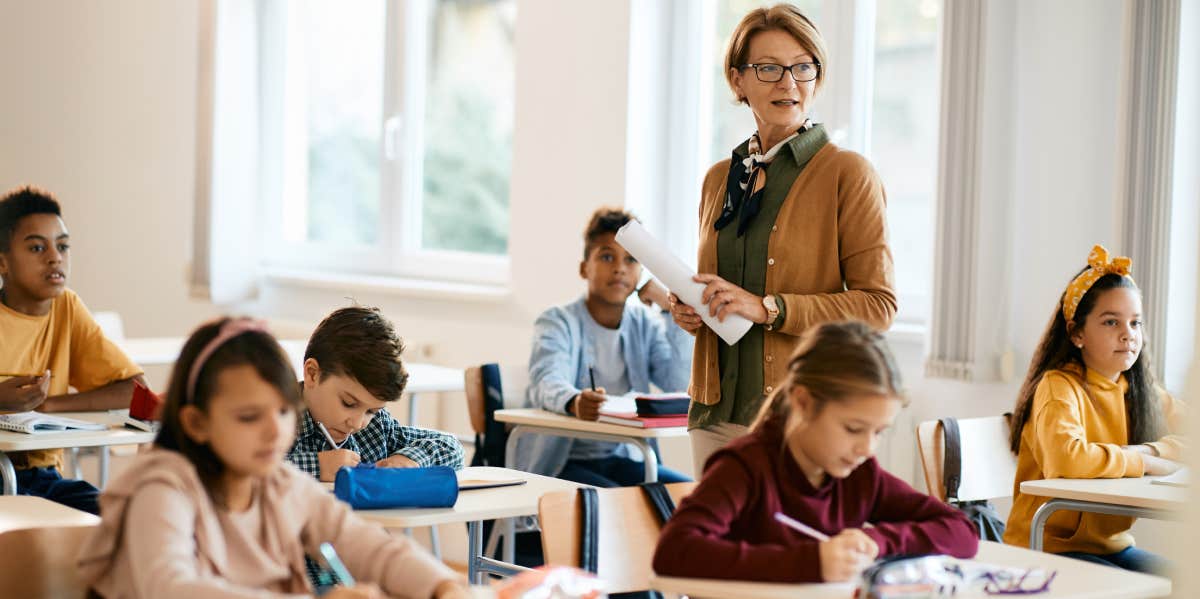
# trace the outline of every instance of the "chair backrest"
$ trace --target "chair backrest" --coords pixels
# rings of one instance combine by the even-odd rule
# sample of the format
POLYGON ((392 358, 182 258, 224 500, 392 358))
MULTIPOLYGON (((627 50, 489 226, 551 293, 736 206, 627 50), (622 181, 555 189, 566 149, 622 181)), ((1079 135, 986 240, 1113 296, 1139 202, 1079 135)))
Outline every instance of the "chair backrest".
MULTIPOLYGON (((1009 424, 1006 416, 957 419, 960 434, 961 454, 961 482, 957 496, 960 501, 971 501, 1011 496, 1016 472, 1016 459, 1009 449, 1009 424)), ((929 494, 945 501, 944 467, 945 445, 942 425, 938 420, 921 422, 917 428, 917 443, 925 479, 929 494)))
POLYGON ((88 587, 79 579, 76 564, 77 551, 94 529, 95 525, 17 529, 0 533, 0 574, 0 586, 5 597, 69 599, 82 599, 88 596, 88 587))
POLYGON ((125 337, 122 318, 119 312, 111 311, 98 311, 93 314, 93 318, 100 328, 106 337, 113 341, 118 342, 123 341, 125 337))
MULTIPOLYGON (((649 499, 640 487, 598 489, 598 578, 605 581, 608 593, 621 593, 648 589, 653 556, 660 530, 658 515, 649 499)), ((547 565, 580 567, 580 543, 582 520, 579 493, 575 490, 544 494, 539 501, 538 515, 541 529, 544 558, 547 565)), ((676 504, 696 487, 694 481, 664 485, 676 504)))
MULTIPOLYGON (((483 368, 490 364, 467 368, 464 373, 465 392, 472 429, 478 434, 484 434, 488 417, 487 394, 483 373, 483 368)), ((503 408, 518 408, 523 407, 525 391, 529 384, 528 368, 523 365, 496 365, 499 369, 503 408)))

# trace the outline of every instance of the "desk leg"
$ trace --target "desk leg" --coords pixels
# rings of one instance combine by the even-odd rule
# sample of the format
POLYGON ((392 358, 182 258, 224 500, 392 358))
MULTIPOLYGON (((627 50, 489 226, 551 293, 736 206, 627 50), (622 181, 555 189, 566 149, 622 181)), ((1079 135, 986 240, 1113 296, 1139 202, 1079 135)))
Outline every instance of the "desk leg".
POLYGON ((1142 517, 1165 520, 1175 520, 1180 518, 1181 514, 1160 510, 1122 505, 1057 498, 1052 498, 1041 506, 1035 513, 1031 522, 1031 526, 1029 548, 1036 551, 1043 551, 1044 529, 1047 521, 1054 512, 1065 509, 1086 512, 1133 517, 1142 517))
POLYGON ((111 452, 108 446, 98 447, 98 476, 99 488, 103 489, 107 484, 109 473, 111 452))
POLYGON ((468 525, 468 583, 474 585, 480 585, 484 583, 482 573, 480 570, 480 562, 483 556, 482 551, 482 522, 476 521, 470 521, 468 525))
POLYGON ((0 452, 0 478, 2 478, 2 495, 17 495, 17 480, 15 470, 10 459, 4 452, 0 452))
POLYGON ((409 397, 408 416, 408 426, 417 426, 417 406, 418 394, 412 392, 409 397))
POLYGON ((522 425, 515 425, 509 432, 508 438, 506 442, 505 455, 505 467, 511 469, 515 469, 515 464, 518 440, 530 431, 522 425))
POLYGON ((645 482, 658 482, 658 461, 656 452, 646 439, 638 438, 629 438, 641 450, 644 460, 645 482))

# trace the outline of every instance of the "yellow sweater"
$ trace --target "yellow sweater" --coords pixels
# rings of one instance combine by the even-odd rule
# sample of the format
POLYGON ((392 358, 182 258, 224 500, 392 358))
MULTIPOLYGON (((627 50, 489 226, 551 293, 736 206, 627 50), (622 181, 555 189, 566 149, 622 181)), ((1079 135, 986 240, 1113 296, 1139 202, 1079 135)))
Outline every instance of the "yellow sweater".
MULTIPOLYGON (((1011 545, 1028 546, 1030 526, 1034 514, 1049 498, 1021 494, 1019 486, 1023 481, 1056 478, 1106 478, 1139 477, 1145 472, 1140 453, 1121 447, 1129 443, 1124 395, 1128 385, 1123 375, 1116 383, 1089 369, 1085 385, 1080 367, 1068 366, 1063 369, 1046 371, 1036 388, 1031 415, 1023 430, 1018 454, 1013 506, 1007 522, 1004 541, 1011 545)), ((1097 554, 1116 553, 1134 544, 1130 530, 1135 518, 1062 510, 1054 513, 1046 523, 1043 550, 1054 553, 1073 551, 1097 554)), ((1164 391, 1160 393, 1169 432, 1178 432, 1184 419, 1183 406, 1164 391)), ((1172 434, 1150 444, 1166 459, 1180 459, 1184 438, 1172 434)))

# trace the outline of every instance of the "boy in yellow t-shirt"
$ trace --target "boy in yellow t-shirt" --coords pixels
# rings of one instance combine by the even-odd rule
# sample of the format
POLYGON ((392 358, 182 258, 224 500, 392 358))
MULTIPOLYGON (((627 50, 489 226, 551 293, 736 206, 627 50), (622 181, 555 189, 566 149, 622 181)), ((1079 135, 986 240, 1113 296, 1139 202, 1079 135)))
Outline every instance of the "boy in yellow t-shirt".
MULTIPOLYGON (((135 379, 140 379, 142 371, 114 344, 106 338, 78 296, 65 287, 70 268, 69 237, 58 203, 49 193, 29 187, 12 190, 0 199, 0 337, 0 372, 17 376, 0 377, 0 411, 86 411, 129 407, 135 379), (79 393, 68 394, 68 387, 74 387, 79 393)), ((8 453, 17 472, 17 494, 35 495, 96 514, 98 489, 83 480, 64 480, 58 472, 62 465, 62 449, 8 453)))

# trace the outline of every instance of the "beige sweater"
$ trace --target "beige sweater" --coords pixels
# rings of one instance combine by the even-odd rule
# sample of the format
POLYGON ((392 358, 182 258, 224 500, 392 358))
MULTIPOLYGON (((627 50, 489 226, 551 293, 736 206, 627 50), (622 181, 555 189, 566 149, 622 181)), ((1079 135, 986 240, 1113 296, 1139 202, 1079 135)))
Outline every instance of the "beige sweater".
POLYGON ((312 596, 305 573, 304 554, 315 555, 320 542, 330 541, 358 582, 374 582, 393 597, 429 599, 439 583, 460 577, 404 536, 392 536, 380 527, 362 520, 315 480, 285 462, 260 485, 249 511, 233 514, 213 505, 192 464, 178 452, 156 449, 141 455, 122 475, 110 483, 100 499, 102 524, 80 551, 79 565, 82 578, 106 599, 132 599, 169 597, 208 598, 256 598, 312 596))
MULTIPOLYGON (((882 331, 890 327, 897 308, 892 257, 887 241, 886 204, 883 184, 873 167, 863 156, 828 143, 817 152, 795 180, 779 212, 768 243, 768 265, 765 286, 767 294, 779 294, 785 302, 785 320, 779 329, 764 333, 764 384, 772 387, 782 378, 802 332, 817 323, 852 319, 861 320, 882 331)), ((698 273, 717 273, 717 233, 713 226, 722 209, 730 160, 716 162, 704 179, 700 209, 698 273)), ((717 337, 707 326, 698 330, 693 359, 690 394, 694 401, 711 406, 721 401, 717 337)))

